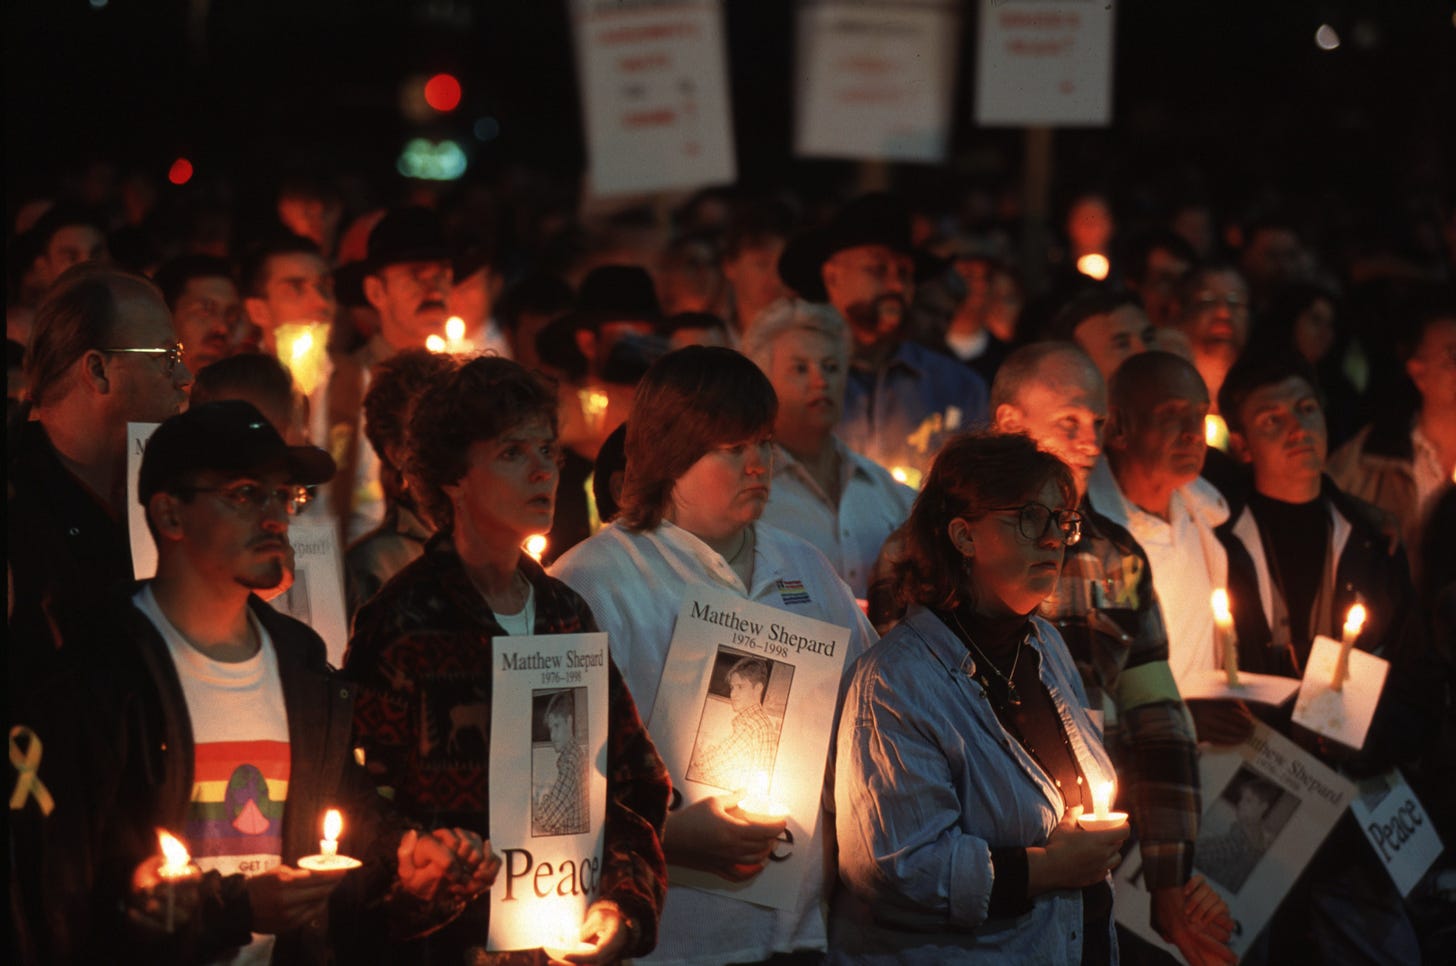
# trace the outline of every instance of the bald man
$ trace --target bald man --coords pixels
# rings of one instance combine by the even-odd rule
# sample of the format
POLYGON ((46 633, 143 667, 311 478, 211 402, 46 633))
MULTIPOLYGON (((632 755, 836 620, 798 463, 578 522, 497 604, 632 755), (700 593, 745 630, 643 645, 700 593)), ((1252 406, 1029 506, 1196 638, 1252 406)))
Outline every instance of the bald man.
POLYGON ((1057 588, 1042 606, 1041 615, 1057 624, 1081 672, 1091 707, 1105 716, 1105 742, 1125 777, 1124 796, 1139 837, 1155 927, 1193 963, 1233 961, 1226 943, 1231 919, 1202 928, 1190 918, 1185 896, 1201 812, 1196 740, 1168 663, 1168 641, 1146 554, 1126 529, 1099 513, 1087 497, 1088 482, 1100 458, 1108 395, 1097 364, 1077 346, 1067 342, 1041 342, 1018 349, 1002 363, 990 391, 995 430, 1026 435, 1072 468, 1084 521, 1081 541, 1069 547, 1057 588))

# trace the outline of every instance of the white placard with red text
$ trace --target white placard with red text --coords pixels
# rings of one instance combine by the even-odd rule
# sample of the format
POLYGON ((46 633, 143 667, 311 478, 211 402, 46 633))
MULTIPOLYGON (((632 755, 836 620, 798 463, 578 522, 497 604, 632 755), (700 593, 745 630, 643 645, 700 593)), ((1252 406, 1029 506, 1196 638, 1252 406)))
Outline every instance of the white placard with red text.
POLYGON ((982 126, 1030 126, 1034 125, 1105 126, 1112 120, 1112 89, 1114 6, 1110 0, 981 0, 975 96, 975 121, 982 126))
POLYGON ((592 193, 601 196, 692 188, 734 182, 736 174, 722 10, 720 0, 638 0, 629 4, 611 0, 573 0, 571 7, 592 193))
MULTIPOLYGON (((489 796, 491 845, 503 863, 491 890, 488 947, 492 950, 517 950, 545 946, 568 947, 577 939, 589 905, 599 896, 605 829, 609 714, 608 636, 604 633, 496 637, 491 642, 493 666, 490 702, 489 796)), ((462 715, 482 705, 466 703, 453 713, 462 715)))
POLYGON ((943 0, 805 0, 799 7, 796 62, 795 153, 801 156, 875 159, 937 163, 944 161, 950 132, 960 30, 957 4, 943 0))

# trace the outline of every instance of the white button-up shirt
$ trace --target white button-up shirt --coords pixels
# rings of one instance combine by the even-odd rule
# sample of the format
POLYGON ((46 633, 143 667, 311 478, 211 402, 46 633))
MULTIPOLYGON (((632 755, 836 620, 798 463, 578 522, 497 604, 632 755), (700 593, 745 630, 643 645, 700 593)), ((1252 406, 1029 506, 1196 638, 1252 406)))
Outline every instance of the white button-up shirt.
POLYGON ((849 449, 841 440, 830 437, 840 456, 840 495, 836 505, 802 464, 779 445, 774 446, 774 467, 770 498, 761 520, 800 537, 822 551, 857 598, 864 598, 877 556, 887 536, 906 519, 917 492, 894 479, 886 469, 849 449))
MULTIPOLYGON (((763 523, 754 524, 754 562, 751 587, 746 587, 724 558, 692 533, 665 521, 654 529, 636 533, 615 522, 567 552, 551 567, 551 573, 584 597, 601 629, 609 634, 611 652, 643 714, 651 714, 679 610, 690 587, 708 586, 740 595, 745 599, 849 628, 850 634, 845 669, 877 639, 849 589, 820 552, 806 542, 763 523)), ((776 910, 684 887, 669 888, 660 924, 657 949, 642 962, 669 964, 714 964, 758 961, 779 952, 826 949, 827 939, 824 905, 834 879, 833 858, 806 876, 793 909, 776 910)), ((809 851, 824 851, 825 827, 833 818, 822 812, 809 851)))

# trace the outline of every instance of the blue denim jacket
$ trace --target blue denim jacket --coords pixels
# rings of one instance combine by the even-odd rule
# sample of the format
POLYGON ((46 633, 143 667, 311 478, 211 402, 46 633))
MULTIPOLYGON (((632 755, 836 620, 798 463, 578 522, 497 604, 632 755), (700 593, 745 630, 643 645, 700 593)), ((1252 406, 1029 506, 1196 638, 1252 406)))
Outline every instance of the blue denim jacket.
MULTIPOLYGON (((1063 801, 1053 782, 999 722, 982 688, 971 678, 975 663, 968 649, 932 612, 915 607, 907 618, 856 663, 837 738, 835 800, 841 888, 831 920, 831 960, 840 963, 935 963, 995 961, 1078 964, 1083 932, 1081 890, 1058 891, 1035 897, 1031 911, 1011 920, 986 919, 993 881, 991 848, 1044 845, 1063 813, 1063 801)), ((1034 617, 1028 642, 1041 656, 1040 675, 1061 718, 1073 751, 1090 781, 1113 776, 1113 767, 1085 710, 1081 681, 1059 633, 1046 621, 1034 617)))

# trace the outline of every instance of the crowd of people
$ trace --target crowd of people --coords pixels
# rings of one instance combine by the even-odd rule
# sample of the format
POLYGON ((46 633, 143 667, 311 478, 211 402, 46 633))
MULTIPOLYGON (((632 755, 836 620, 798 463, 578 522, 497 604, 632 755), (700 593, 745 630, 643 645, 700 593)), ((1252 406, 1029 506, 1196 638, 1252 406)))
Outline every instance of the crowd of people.
MULTIPOLYGON (((1230 798, 1244 822, 1200 851, 1201 758, 1271 728, 1352 781, 1401 769, 1450 842, 1456 813, 1452 692, 1456 603, 1456 265, 1333 264, 1288 221, 1268 216, 1218 236, 1209 209, 1190 205, 1123 237, 1103 195, 1070 205, 1065 246, 1036 267, 1015 262, 999 234, 878 192, 814 213, 783 197, 703 191, 660 225, 649 211, 589 225, 507 227, 509 204, 464 198, 346 213, 338 190, 314 181, 286 184, 270 229, 244 243, 166 235, 57 198, 19 208, 8 272, 7 574, 9 586, 11 961, 546 963, 544 950, 487 951, 497 856, 490 813, 494 640, 605 631, 609 644, 605 761, 589 763, 573 737, 585 712, 562 691, 544 713, 558 776, 532 798, 540 835, 602 828, 599 874, 570 963, 1167 963, 1168 955, 1114 922, 1113 872, 1136 844, 1152 928, 1190 964, 1235 962, 1229 881, 1247 879, 1271 794, 1255 781, 1230 798), (737 807, 743 791, 685 801, 653 738, 681 604, 701 589, 836 626, 847 640, 828 746, 807 871, 776 907, 676 882, 672 868, 743 886, 764 875, 788 823, 737 807), (1389 676, 1364 745, 1348 748, 1294 724, 1289 707, 1183 696, 1220 667, 1300 679, 1317 635, 1336 638, 1355 603, 1369 614, 1354 646, 1389 661, 1389 676), (335 527, 350 639, 336 668, 317 629, 268 603, 298 589, 293 522, 335 527), (329 805, 350 816, 338 848, 363 864, 343 876, 300 869, 329 805), (1107 830, 1077 823, 1109 776, 1131 823, 1107 830), (199 874, 169 879, 156 829, 183 832, 199 874), (135 571, 137 509, 156 557, 155 576, 135 571), (1232 602, 1233 638, 1220 632, 1208 601, 1221 588, 1232 602), (604 773, 605 802, 577 793, 591 767, 604 773), (137 424, 159 424, 140 453, 129 452, 137 424)), ((1245 954, 1247 962, 1419 962, 1451 954, 1450 903, 1432 883, 1401 896, 1346 812, 1245 954)), ((724 674, 732 727, 692 766, 723 787, 727 758, 773 758, 778 737, 769 661, 739 658, 724 674)))

